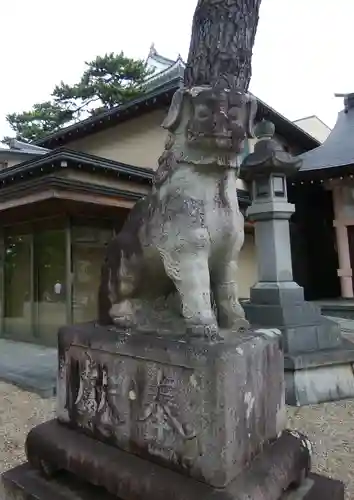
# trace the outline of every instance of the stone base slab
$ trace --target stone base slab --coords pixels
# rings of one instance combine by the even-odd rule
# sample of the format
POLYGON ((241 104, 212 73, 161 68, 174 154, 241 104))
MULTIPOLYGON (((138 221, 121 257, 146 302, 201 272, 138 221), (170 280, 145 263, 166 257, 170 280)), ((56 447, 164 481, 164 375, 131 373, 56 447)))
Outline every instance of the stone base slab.
POLYGON ((170 468, 216 487, 223 487, 232 481, 261 450, 264 444, 275 439, 284 430, 286 423, 284 395, 284 359, 279 344, 280 332, 264 330, 241 333, 229 332, 229 337, 219 342, 194 341, 186 337, 161 336, 117 331, 117 329, 87 324, 63 327, 59 334, 58 419, 102 442, 170 468))
POLYGON ((283 337, 283 347, 285 352, 293 354, 295 353, 308 352, 326 349, 332 349, 340 347, 342 341, 340 333, 340 328, 337 323, 326 318, 321 315, 321 310, 316 304, 304 301, 291 304, 290 302, 275 304, 260 304, 247 301, 243 303, 247 320, 254 326, 258 326, 264 328, 276 328, 282 331, 283 337))
POLYGON ((250 290, 250 302, 254 304, 272 305, 287 304, 293 305, 296 304, 302 304, 304 301, 304 289, 296 283, 292 281, 288 281, 284 282, 257 282, 250 290))
MULTIPOLYGON (((27 463, 16 467, 4 473, 0 478, 0 500, 99 500, 119 500, 117 496, 112 495, 108 493, 102 488, 93 486, 76 478, 71 474, 66 472, 62 472, 52 479, 47 479, 27 463)), ((279 500, 344 500, 344 485, 339 481, 334 480, 315 474, 310 474, 308 478, 298 488, 286 492, 279 500)), ((146 496, 141 499, 145 500, 146 496)))
POLYGON ((345 492, 344 484, 340 481, 331 479, 317 474, 310 474, 307 480, 298 488, 293 491, 290 491, 284 494, 281 500, 344 500, 345 492))
POLYGON ((169 498, 176 500, 194 500, 199 497, 208 500, 242 500, 246 498, 264 500, 278 500, 291 485, 300 485, 302 480, 307 477, 310 467, 310 446, 306 438, 298 433, 286 431, 274 442, 265 446, 263 450, 237 478, 224 488, 215 488, 206 484, 184 476, 179 473, 95 440, 53 420, 37 427, 29 433, 26 444, 27 456, 30 464, 34 469, 41 470, 50 477, 63 470, 71 473, 79 479, 88 481, 96 487, 101 487, 109 493, 125 500, 165 500, 169 498))
POLYGON ((71 474, 64 471, 60 473, 53 479, 49 479, 44 476, 37 470, 27 463, 16 467, 4 473, 0 477, 0 500, 101 500, 119 500, 117 497, 108 493, 102 488, 96 487, 75 477, 71 474))
POLYGON ((287 404, 293 406, 301 406, 311 404, 316 404, 331 401, 341 400, 354 397, 354 345, 350 342, 344 340, 340 349, 325 350, 311 353, 305 353, 292 356, 286 353, 284 362, 285 366, 286 400, 287 404))

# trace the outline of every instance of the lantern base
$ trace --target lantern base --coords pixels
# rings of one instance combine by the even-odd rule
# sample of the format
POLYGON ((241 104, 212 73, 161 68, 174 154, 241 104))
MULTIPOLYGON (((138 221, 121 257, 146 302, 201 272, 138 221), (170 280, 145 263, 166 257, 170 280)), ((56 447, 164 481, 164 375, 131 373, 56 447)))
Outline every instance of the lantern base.
POLYGON ((335 322, 321 315, 321 309, 316 304, 304 301, 303 288, 292 281, 287 282, 259 282, 251 289, 250 300, 243 304, 247 319, 252 325, 262 328, 278 328, 282 333, 282 345, 285 355, 286 403, 295 406, 299 406, 354 397, 354 376, 352 368, 354 361, 354 344, 342 338, 339 325, 335 322))

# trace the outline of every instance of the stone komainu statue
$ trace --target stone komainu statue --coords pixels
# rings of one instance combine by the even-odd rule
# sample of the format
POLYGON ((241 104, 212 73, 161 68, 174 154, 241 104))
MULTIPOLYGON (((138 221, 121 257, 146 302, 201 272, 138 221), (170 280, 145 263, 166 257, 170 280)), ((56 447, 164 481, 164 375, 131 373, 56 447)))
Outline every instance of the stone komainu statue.
POLYGON ((160 158, 151 194, 136 204, 119 235, 110 243, 102 270, 102 276, 99 294, 99 322, 106 324, 113 323, 120 327, 139 327, 159 301, 169 305, 167 298, 177 292, 179 310, 191 335, 215 335, 219 327, 236 328, 245 316, 238 300, 237 275, 238 256, 244 240, 244 221, 238 205, 236 183, 239 168, 237 157, 242 150, 245 137, 251 134, 256 111, 256 101, 247 91, 251 75, 251 58, 261 0, 198 0, 193 22, 191 42, 184 80, 185 88, 178 90, 174 96, 168 115, 163 125, 169 132, 164 151, 160 158))
POLYGON ((137 203, 128 217, 121 231, 108 246, 103 266, 99 296, 99 323, 116 325, 123 328, 140 326, 137 312, 143 303, 153 307, 157 300, 176 291, 180 301, 180 313, 184 319, 188 333, 197 336, 207 336, 217 334, 219 328, 235 328, 245 316, 238 300, 237 273, 238 256, 244 240, 244 221, 238 205, 236 183, 239 166, 237 155, 242 151, 244 140, 250 133, 256 110, 256 102, 254 97, 241 91, 204 86, 178 90, 174 95, 168 115, 162 126, 169 131, 163 154, 160 158, 151 193, 137 203), (216 308, 212 306, 211 295, 214 299, 216 308))

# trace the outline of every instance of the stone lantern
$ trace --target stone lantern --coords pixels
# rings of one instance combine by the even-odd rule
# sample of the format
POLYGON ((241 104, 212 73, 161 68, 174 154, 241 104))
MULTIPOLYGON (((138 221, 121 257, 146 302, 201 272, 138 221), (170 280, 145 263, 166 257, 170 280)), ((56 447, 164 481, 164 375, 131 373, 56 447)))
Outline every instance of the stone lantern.
POLYGON ((251 190, 253 202, 249 208, 247 214, 250 220, 256 223, 255 228, 256 244, 259 249, 258 256, 258 271, 259 281, 251 290, 251 299, 253 303, 266 304, 275 304, 287 298, 304 300, 303 289, 293 282, 290 240, 289 233, 289 220, 295 209, 294 205, 288 203, 286 177, 295 173, 301 167, 301 162, 282 150, 273 138, 275 130, 273 123, 264 120, 254 128, 259 140, 255 147, 255 152, 247 157, 243 164, 245 179, 251 181, 251 190))
POLYGON ((322 316, 319 306, 304 300, 304 289, 293 281, 289 220, 296 207, 288 202, 286 178, 297 173, 303 162, 285 151, 274 138, 275 125, 268 121, 262 121, 255 128, 255 134, 258 139, 253 153, 245 158, 241 167, 241 177, 251 184, 252 202, 246 215, 255 223, 255 238, 258 266, 258 282, 250 289, 250 300, 244 304, 247 319, 251 324, 266 328, 279 328, 283 335, 283 347, 285 355, 286 399, 288 404, 305 404, 336 399, 354 394, 354 380, 348 362, 348 373, 344 373, 343 361, 352 359, 354 351, 343 344, 338 324, 322 316))

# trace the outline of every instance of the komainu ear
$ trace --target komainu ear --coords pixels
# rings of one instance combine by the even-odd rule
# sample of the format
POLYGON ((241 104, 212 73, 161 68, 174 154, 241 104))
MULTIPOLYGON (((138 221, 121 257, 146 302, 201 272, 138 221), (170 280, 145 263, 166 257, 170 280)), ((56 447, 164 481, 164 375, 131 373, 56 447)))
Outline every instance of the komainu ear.
POLYGON ((162 124, 162 127, 168 130, 173 132, 178 126, 180 122, 181 115, 184 95, 184 92, 181 88, 174 93, 169 110, 168 114, 162 124))
POLYGON ((247 104, 247 133, 248 137, 253 138, 255 137, 254 131, 256 114, 257 112, 257 101, 256 97, 251 94, 247 94, 248 99, 247 104))

